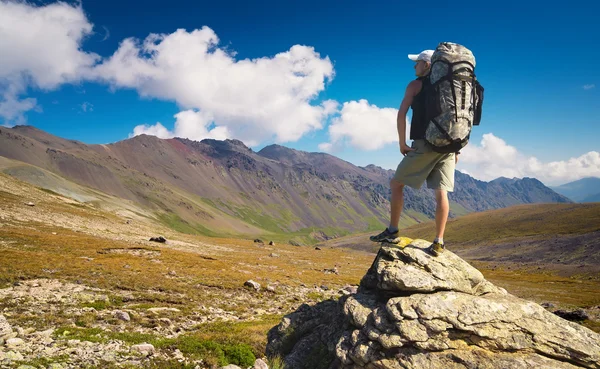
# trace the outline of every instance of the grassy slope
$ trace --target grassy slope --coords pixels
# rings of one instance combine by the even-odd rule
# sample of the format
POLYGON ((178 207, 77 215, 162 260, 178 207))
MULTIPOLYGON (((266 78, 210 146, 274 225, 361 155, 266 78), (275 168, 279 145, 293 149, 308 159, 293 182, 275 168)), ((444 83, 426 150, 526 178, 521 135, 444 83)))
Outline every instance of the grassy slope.
MULTIPOLYGON (((205 347, 203 359, 210 363, 223 363, 215 347, 235 347, 240 344, 248 346, 257 357, 263 356, 266 340, 266 332, 281 319, 281 315, 294 309, 302 302, 318 301, 324 297, 317 291, 298 298, 285 292, 303 288, 313 291, 312 286, 326 285, 334 291, 347 284, 357 284, 371 263, 373 256, 365 253, 331 249, 318 251, 310 247, 296 247, 284 244, 272 246, 257 244, 249 240, 204 237, 179 233, 142 218, 128 225, 123 218, 88 205, 81 204, 32 186, 0 173, 0 288, 8 287, 20 281, 41 278, 56 279, 112 291, 109 303, 95 303, 92 307, 99 309, 143 309, 154 306, 177 307, 184 314, 195 313, 200 305, 237 311, 238 316, 247 317, 238 323, 207 323, 175 340, 119 333, 117 327, 100 335, 93 315, 75 318, 56 312, 33 316, 22 313, 8 300, 0 300, 0 310, 17 311, 9 318, 21 326, 46 329, 52 326, 58 328, 59 339, 121 340, 130 343, 153 342, 157 348, 179 349, 183 352, 205 347), (255 293, 242 304, 231 302, 232 296, 250 293, 241 286, 249 278, 264 285, 275 284, 280 292, 273 294, 263 292, 255 293), (279 313, 254 318, 253 311, 279 305, 279 313), (148 236, 162 234, 169 240, 166 245, 147 242, 148 236), (125 291, 135 297, 124 304, 118 296, 125 291), (326 274, 323 270, 338 267, 339 274, 326 274), (35 202, 34 208, 24 204, 29 201, 35 202)), ((130 324, 151 324, 151 321, 141 320, 130 324)))
MULTIPOLYGON (((470 214, 466 216, 449 220, 446 229, 446 238, 451 238, 454 243, 467 243, 494 242, 510 238, 531 237, 544 237, 548 235, 562 235, 587 233, 600 230, 600 204, 537 204, 533 205, 520 205, 502 209, 470 214)), ((413 226, 403 231, 409 237, 416 238, 431 239, 435 237, 435 225, 431 222, 413 226)))

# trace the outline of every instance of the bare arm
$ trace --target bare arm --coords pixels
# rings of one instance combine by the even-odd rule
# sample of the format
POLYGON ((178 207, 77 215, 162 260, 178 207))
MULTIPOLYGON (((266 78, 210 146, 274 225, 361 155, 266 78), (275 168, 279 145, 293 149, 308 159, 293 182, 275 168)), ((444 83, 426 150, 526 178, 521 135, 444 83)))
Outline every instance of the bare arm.
POLYGON ((413 80, 415 81, 410 82, 406 89, 405 95, 402 101, 398 112, 397 119, 397 127, 399 138, 400 150, 402 155, 406 155, 407 152, 415 150, 406 145, 406 117, 409 107, 412 105, 414 97, 419 93, 422 86, 422 82, 418 80, 413 80))

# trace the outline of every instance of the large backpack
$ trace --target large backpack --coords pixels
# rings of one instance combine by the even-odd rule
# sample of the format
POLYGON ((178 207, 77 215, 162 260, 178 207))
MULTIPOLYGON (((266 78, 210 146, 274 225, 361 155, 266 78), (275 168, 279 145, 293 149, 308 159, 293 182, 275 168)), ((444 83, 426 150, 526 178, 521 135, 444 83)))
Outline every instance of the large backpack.
POLYGON ((467 144, 470 136, 472 126, 480 124, 484 90, 477 80, 474 72, 475 66, 475 59, 471 51, 462 45, 442 41, 438 46, 433 54, 430 74, 431 88, 427 95, 427 106, 426 110, 427 120, 425 139, 436 152, 445 153, 457 152, 467 144))

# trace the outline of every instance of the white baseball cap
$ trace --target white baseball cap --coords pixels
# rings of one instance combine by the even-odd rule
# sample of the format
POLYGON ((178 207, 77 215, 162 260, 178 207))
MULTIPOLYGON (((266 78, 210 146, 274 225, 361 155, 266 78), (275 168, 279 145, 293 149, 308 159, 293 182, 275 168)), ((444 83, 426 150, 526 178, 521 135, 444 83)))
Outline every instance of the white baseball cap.
POLYGON ((410 60, 417 61, 422 60, 427 62, 431 62, 431 59, 434 52, 434 50, 425 50, 418 54, 409 54, 408 57, 410 60))

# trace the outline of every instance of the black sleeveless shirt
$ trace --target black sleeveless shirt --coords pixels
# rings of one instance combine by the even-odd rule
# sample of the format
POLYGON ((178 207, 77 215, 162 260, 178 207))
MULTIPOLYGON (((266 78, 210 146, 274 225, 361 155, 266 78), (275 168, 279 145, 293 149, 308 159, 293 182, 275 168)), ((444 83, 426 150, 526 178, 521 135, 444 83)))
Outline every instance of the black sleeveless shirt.
POLYGON ((419 93, 413 97, 413 103, 410 105, 413 111, 412 116, 410 134, 410 140, 425 139, 425 134, 427 122, 426 107, 426 102, 425 91, 431 86, 429 75, 426 76, 417 78, 417 80, 422 80, 422 87, 419 93))

